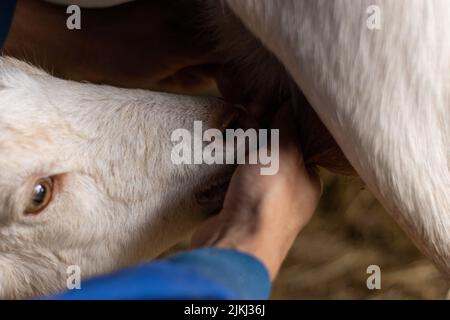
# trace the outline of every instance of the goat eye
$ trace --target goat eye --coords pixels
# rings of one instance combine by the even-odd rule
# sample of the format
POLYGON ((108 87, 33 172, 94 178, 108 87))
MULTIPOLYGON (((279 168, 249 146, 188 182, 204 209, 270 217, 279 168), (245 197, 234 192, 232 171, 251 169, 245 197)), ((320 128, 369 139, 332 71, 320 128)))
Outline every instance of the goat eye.
POLYGON ((25 210, 25 214, 37 214, 44 210, 50 202, 52 198, 53 190, 53 182, 51 178, 41 178, 35 183, 29 200, 27 206, 25 210))

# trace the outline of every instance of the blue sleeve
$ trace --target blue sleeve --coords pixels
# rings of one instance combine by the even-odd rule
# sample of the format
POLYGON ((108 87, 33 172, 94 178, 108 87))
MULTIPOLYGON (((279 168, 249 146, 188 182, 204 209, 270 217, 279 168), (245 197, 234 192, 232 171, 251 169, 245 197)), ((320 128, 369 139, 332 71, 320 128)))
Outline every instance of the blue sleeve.
POLYGON ((188 300, 199 299, 212 299, 216 300, 223 299, 268 299, 271 288, 269 275, 264 265, 257 259, 250 255, 234 250, 215 248, 203 248, 179 254, 165 260, 156 261, 125 269, 112 274, 82 281, 80 290, 70 290, 49 299, 80 299, 85 300, 98 299, 102 300, 111 299, 137 299, 141 300, 158 299, 184 299, 188 300))
POLYGON ((7 36, 9 30, 13 15, 16 3, 16 1, 14 0, 0 0, 0 48, 2 48, 7 36))

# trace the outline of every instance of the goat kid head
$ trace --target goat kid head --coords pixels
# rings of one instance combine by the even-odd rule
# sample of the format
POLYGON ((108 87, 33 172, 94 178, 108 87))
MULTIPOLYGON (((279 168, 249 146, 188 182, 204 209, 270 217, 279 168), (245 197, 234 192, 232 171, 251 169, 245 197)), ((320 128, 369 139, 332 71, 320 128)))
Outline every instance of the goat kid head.
POLYGON ((202 120, 205 127, 217 127, 223 125, 220 121, 234 112, 220 100, 212 98, 196 98, 137 90, 129 90, 67 81, 55 78, 22 62, 8 58, 0 58, 0 298, 21 298, 50 293, 64 289, 67 277, 66 268, 71 265, 79 265, 83 277, 102 273, 155 256, 184 236, 211 211, 218 209, 221 200, 199 203, 197 195, 211 191, 210 187, 216 181, 230 176, 232 168, 214 165, 174 165, 171 160, 171 133, 177 128, 192 130, 193 120, 202 120))

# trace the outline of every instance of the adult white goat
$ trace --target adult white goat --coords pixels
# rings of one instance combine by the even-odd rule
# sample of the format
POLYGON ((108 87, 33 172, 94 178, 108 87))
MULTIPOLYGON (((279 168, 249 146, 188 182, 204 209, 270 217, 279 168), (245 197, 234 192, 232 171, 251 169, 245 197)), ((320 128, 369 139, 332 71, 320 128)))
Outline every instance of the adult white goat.
POLYGON ((420 248, 431 257, 445 274, 450 275, 450 49, 450 2, 446 0, 282 0, 226 0, 228 5, 247 27, 283 64, 334 137, 355 169, 382 203, 420 248), (382 23, 380 31, 367 28, 368 9, 376 5, 380 10, 382 23))

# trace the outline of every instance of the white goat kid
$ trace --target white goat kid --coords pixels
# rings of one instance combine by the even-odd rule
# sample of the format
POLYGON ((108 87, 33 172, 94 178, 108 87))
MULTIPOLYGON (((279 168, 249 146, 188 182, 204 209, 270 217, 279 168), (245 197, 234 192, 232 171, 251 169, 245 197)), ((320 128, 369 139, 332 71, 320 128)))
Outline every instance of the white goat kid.
POLYGON ((0 57, 0 298, 20 298, 49 293, 64 289, 67 277, 66 268, 70 265, 79 265, 83 277, 106 272, 155 256, 184 236, 211 210, 217 210, 221 200, 198 204, 198 197, 209 187, 213 182, 229 176, 231 169, 210 165, 192 165, 178 166, 171 163, 171 132, 178 128, 192 129, 193 120, 202 120, 205 126, 218 127, 230 111, 220 100, 209 98, 195 98, 136 90, 129 90, 60 80, 17 60, 0 57))

